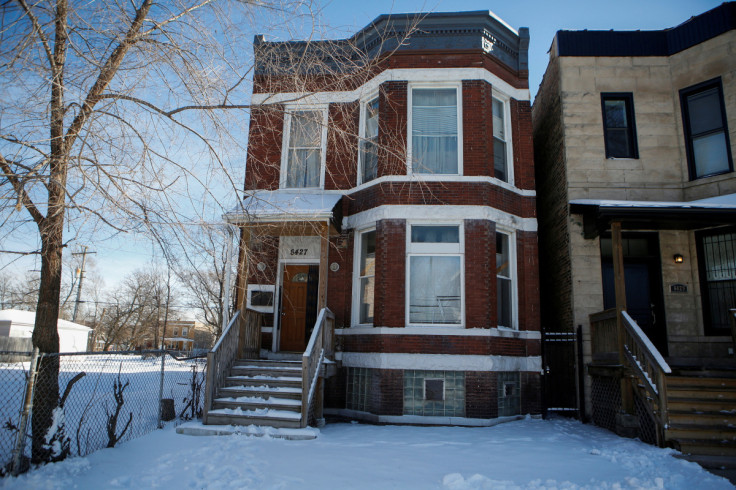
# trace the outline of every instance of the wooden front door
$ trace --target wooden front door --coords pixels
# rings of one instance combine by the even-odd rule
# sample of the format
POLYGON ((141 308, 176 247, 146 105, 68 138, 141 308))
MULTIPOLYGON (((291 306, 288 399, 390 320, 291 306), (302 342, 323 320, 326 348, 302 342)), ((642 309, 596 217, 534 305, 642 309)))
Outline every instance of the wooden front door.
POLYGON ((281 312, 280 347, 281 351, 303 352, 306 346, 308 335, 315 320, 316 300, 316 294, 318 267, 306 265, 285 265, 283 274, 281 312))

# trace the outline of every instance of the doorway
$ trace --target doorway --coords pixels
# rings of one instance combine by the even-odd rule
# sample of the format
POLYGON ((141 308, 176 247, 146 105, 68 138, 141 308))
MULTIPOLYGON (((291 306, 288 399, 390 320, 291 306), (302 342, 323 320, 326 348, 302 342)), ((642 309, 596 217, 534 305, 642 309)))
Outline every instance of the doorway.
POLYGON ((282 281, 282 292, 280 306, 281 311, 280 332, 280 350, 290 352, 303 352, 315 323, 317 310, 319 265, 284 265, 282 281))
MULTIPOLYGON (((627 311, 663 356, 668 354, 664 304, 661 274, 661 264, 658 233, 624 233, 622 239, 627 311)), ((601 237, 601 256, 603 283, 604 309, 616 307, 613 265, 612 241, 610 237, 601 237)))

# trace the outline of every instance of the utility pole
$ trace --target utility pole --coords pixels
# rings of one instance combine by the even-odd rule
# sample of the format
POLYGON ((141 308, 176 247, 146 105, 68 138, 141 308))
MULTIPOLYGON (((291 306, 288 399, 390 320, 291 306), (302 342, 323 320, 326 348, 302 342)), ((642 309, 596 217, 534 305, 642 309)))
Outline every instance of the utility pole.
POLYGON ((81 294, 84 275, 84 271, 86 259, 86 255, 89 253, 97 253, 95 252, 88 252, 88 246, 84 246, 83 252, 72 253, 72 255, 82 255, 82 260, 81 267, 77 269, 77 275, 79 279, 77 291, 77 295, 74 309, 72 319, 73 322, 76 322, 79 305, 81 302, 81 294))

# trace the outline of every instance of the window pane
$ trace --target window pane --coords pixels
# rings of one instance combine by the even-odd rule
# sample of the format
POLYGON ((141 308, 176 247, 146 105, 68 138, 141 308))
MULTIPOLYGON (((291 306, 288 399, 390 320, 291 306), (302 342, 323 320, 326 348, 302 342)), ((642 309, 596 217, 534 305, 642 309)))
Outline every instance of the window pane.
POLYGON ((627 158, 632 157, 631 147, 627 128, 607 128, 606 133, 606 139, 608 154, 609 157, 627 158))
POLYGON ((297 112, 292 115, 291 122, 290 141, 289 145, 291 148, 306 147, 321 147, 321 128, 320 121, 322 117, 322 113, 317 111, 311 111, 309 112, 297 112))
POLYGON ((511 272, 510 271, 509 252, 508 247, 509 244, 508 235, 500 233, 496 233, 496 259, 497 275, 505 277, 510 277, 511 272))
POLYGON ((722 329, 728 329, 730 325, 728 316, 730 308, 736 307, 736 233, 724 233, 716 235, 702 237, 708 301, 704 307, 709 309, 711 328, 722 329))
POLYGON ((493 99, 493 136, 505 141, 504 107, 504 103, 497 99, 493 99))
POLYGON ((374 279, 375 271, 375 230, 361 234, 360 274, 359 287, 360 294, 359 313, 359 323, 364 324, 373 322, 374 310, 374 287, 375 283, 374 279))
POLYGON ((318 187, 320 182, 321 152, 317 149, 294 149, 289 152, 289 165, 287 176, 287 187, 318 187))
POLYGON ((718 91, 715 87, 699 93, 688 96, 687 99, 691 131, 693 135, 697 135, 701 133, 715 130, 721 128, 723 123, 720 100, 718 91))
POLYGON ((626 111, 626 100, 604 100, 606 128, 626 128, 628 127, 626 111))
POLYGON ((366 277, 360 279, 360 290, 359 323, 364 324, 369 323, 373 323, 374 313, 374 295, 375 277, 366 277))
POLYGON ((419 226, 415 225, 411 227, 411 241, 414 243, 459 243, 459 227, 455 226, 419 226))
POLYGON ((460 257, 454 256, 411 256, 410 261, 410 301, 409 314, 411 323, 436 324, 459 324, 461 319, 461 310, 460 257))
POLYGON ((375 271, 375 231, 374 231, 361 234, 361 256, 360 275, 365 276, 374 275, 375 271))
POLYGON ((366 104, 365 113, 364 133, 360 143, 362 172, 361 175, 361 182, 367 182, 376 178, 377 174, 377 165, 378 157, 377 153, 378 143, 378 97, 366 104))
POLYGON ((717 133, 693 138, 692 142, 696 175, 699 177, 713 174, 728 171, 729 166, 725 134, 723 131, 717 133))
POLYGON ((502 233, 496 233, 496 244, 497 304, 497 325, 511 328, 513 327, 513 310, 512 306, 513 296, 513 284, 511 278, 512 271, 511 270, 509 243, 509 236, 502 233))
POLYGON ((457 100, 456 89, 414 89, 412 93, 412 144, 413 170, 418 173, 453 174, 458 173, 458 137, 457 100))
POLYGON ((513 326, 512 319, 512 309, 511 280, 497 276, 497 321, 498 325, 510 328, 513 326))
POLYGON ((508 179, 507 172, 506 149, 506 142, 494 138, 494 176, 500 180, 506 182, 508 179))
POLYGON ((378 136, 378 98, 373 99, 373 100, 366 104, 366 113, 365 132, 364 137, 367 139, 371 139, 378 136))

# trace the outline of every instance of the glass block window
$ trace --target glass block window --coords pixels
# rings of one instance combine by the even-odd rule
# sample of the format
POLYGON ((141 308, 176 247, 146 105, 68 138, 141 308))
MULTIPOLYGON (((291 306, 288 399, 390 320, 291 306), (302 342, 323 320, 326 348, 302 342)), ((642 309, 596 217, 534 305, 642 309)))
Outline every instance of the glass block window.
POLYGON ((347 371, 347 386, 346 409, 368 412, 368 390, 370 382, 370 369, 366 368, 359 368, 349 367, 347 371))
POLYGON ((498 417, 518 415, 521 412, 520 403, 520 373, 516 372, 500 372, 497 377, 498 389, 498 417))
POLYGON ((404 415, 465 417, 465 372, 449 371, 432 371, 406 370, 404 374, 404 415))

